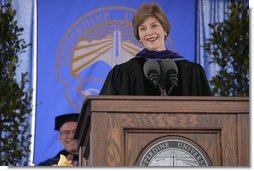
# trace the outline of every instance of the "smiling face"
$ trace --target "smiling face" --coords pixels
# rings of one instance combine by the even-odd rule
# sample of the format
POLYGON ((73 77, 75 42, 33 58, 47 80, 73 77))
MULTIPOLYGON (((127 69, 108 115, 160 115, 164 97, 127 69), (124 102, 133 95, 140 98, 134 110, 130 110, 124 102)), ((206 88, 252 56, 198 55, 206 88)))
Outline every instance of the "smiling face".
POLYGON ((161 24, 157 18, 153 16, 150 16, 142 22, 142 23, 138 28, 138 34, 141 41, 144 47, 151 51, 161 51, 165 50, 165 40, 164 42, 166 32, 164 30, 161 24))
POLYGON ((70 121, 65 123, 61 126, 60 131, 59 138, 62 143, 64 146, 65 150, 73 154, 77 153, 78 151, 78 141, 75 139, 74 138, 75 133, 77 125, 77 122, 70 121))

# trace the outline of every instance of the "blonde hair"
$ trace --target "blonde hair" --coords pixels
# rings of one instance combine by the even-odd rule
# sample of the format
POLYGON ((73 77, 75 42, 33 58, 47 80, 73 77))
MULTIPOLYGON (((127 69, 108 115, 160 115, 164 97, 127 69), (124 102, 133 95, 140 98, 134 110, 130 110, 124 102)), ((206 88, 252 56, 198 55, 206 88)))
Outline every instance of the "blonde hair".
POLYGON ((143 22, 143 21, 149 17, 153 16, 156 17, 161 24, 164 30, 167 34, 168 35, 170 31, 170 24, 164 12, 160 7, 159 5, 153 3, 149 3, 140 7, 137 12, 133 18, 133 22, 132 20, 133 25, 135 38, 138 40, 140 40, 139 35, 138 28, 143 22))

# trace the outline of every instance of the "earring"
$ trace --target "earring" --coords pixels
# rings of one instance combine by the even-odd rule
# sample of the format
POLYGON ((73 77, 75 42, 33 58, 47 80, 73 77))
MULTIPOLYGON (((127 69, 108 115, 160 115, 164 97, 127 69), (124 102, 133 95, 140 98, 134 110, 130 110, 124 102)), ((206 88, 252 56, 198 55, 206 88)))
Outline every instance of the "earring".
POLYGON ((140 43, 143 43, 141 42, 143 41, 139 40, 140 43))
POLYGON ((163 34, 166 36, 167 36, 167 33, 163 34))

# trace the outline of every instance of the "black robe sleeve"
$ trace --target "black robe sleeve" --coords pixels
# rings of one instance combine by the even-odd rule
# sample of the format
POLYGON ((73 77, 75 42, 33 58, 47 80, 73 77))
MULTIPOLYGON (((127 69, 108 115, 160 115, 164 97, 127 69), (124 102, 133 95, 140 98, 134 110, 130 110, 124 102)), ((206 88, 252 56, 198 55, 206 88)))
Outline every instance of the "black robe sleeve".
POLYGON ((203 68, 200 64, 195 64, 195 65, 192 69, 192 76, 191 83, 192 81, 191 91, 191 95, 200 96, 210 96, 211 94, 211 92, 209 84, 207 79, 206 76, 205 72, 203 68))
POLYGON ((73 162, 79 163, 78 162, 78 155, 73 155, 66 151, 67 150, 64 150, 60 151, 57 155, 52 158, 48 159, 47 160, 42 162, 37 165, 40 166, 52 166, 57 164, 60 158, 60 154, 65 155, 63 156, 72 155, 73 157, 73 162))
POLYGON ((211 94, 211 92, 210 87, 203 68, 200 64, 193 63, 186 60, 178 62, 177 61, 177 65, 179 70, 179 78, 180 84, 179 82, 180 87, 179 87, 178 91, 182 92, 177 94, 184 96, 210 96, 211 94))
POLYGON ((200 64, 197 64, 196 70, 198 71, 196 71, 197 75, 196 78, 200 78, 198 79, 197 80, 197 84, 198 84, 197 88, 198 92, 197 90, 197 95, 208 96, 212 95, 211 94, 211 90, 207 79, 206 76, 205 72, 203 68, 200 64))
POLYGON ((50 166, 54 165, 58 163, 59 159, 56 155, 55 157, 48 159, 47 160, 40 163, 39 164, 38 166, 50 166))
POLYGON ((143 72, 142 67, 141 67, 145 61, 141 61, 141 63, 134 59, 131 59, 131 60, 125 63, 118 65, 114 66, 108 75, 100 92, 100 95, 150 95, 146 92, 147 88, 143 86, 146 85, 146 84, 143 72))
POLYGON ((113 68, 109 73, 100 92, 100 95, 120 95, 118 94, 124 95, 128 95, 129 93, 129 87, 128 89, 129 82, 128 84, 129 80, 128 78, 130 78, 129 73, 127 72, 118 65, 117 65, 113 67, 113 68))

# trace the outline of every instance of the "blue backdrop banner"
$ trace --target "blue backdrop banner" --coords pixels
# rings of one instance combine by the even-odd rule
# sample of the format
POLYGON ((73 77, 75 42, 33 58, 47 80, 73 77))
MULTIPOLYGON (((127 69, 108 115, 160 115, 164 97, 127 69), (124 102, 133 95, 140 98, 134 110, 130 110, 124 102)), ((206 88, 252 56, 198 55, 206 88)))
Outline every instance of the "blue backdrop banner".
MULTIPOLYGON (((115 65, 126 61, 135 56, 135 54, 144 47, 134 37, 132 25, 132 18, 139 7, 143 4, 152 1, 144 0, 109 0, 99 1, 77 0, 37 0, 38 10, 38 39, 37 90, 36 121, 34 159, 34 163, 37 164, 56 155, 63 147, 58 139, 58 132, 54 131, 54 122, 55 116, 72 112, 80 112, 82 104, 85 99, 88 95, 97 95, 99 92, 110 69, 115 65)), ((171 26, 171 32, 166 41, 166 45, 168 49, 175 51, 191 61, 195 60, 195 52, 196 0, 158 0, 154 2, 161 6, 167 15, 171 26)))

